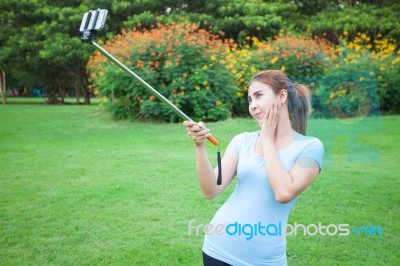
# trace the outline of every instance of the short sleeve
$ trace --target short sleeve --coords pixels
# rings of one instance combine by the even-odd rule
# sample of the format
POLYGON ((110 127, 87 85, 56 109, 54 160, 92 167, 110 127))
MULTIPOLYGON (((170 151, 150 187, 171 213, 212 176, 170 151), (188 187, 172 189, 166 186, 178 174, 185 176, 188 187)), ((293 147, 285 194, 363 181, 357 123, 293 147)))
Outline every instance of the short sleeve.
POLYGON ((239 134, 234 137, 229 144, 226 150, 228 150, 232 152, 238 156, 240 151, 241 147, 244 137, 244 135, 243 134, 239 134))
POLYGON ((314 138, 300 153, 298 157, 299 158, 310 158, 314 160, 318 163, 320 170, 322 167, 322 162, 324 154, 324 147, 322 142, 318 139, 314 138))

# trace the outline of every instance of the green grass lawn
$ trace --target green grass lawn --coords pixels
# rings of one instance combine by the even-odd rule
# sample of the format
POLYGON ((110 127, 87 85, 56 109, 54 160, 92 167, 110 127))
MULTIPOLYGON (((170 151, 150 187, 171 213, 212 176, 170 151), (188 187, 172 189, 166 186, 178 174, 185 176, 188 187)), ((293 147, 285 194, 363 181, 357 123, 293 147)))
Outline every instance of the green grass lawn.
MULTIPOLYGON (((144 123, 113 120, 97 106, 56 106, 19 104, 0 107, 0 264, 5 265, 202 265, 201 250, 203 236, 188 236, 188 222, 193 219, 198 223, 208 223, 218 208, 233 190, 233 184, 217 199, 209 201, 203 197, 195 176, 193 145, 181 124, 144 123)), ((400 116, 369 117, 357 122, 349 120, 310 120, 309 134, 319 137, 325 145, 324 165, 320 176, 300 197, 291 214, 289 223, 314 224, 349 224, 350 229, 366 226, 381 226, 384 236, 358 235, 352 233, 348 236, 288 236, 288 252, 289 265, 400 265, 400 181, 398 172, 400 116)), ((251 119, 233 119, 207 125, 221 142, 223 150, 233 136, 243 131, 256 130, 258 126, 251 119)), ((216 147, 208 145, 209 154, 214 162, 216 147)))

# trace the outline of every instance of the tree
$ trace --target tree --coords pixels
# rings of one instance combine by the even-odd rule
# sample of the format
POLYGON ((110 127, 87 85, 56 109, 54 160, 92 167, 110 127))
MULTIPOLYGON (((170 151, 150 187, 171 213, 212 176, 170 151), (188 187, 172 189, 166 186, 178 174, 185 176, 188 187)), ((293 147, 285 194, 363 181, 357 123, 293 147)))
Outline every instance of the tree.
POLYGON ((5 72, 1 69, 0 84, 0 94, 2 98, 2 102, 4 106, 6 103, 6 94, 7 90, 6 83, 6 76, 5 72))
POLYGON ((297 13, 297 6, 291 3, 286 3, 282 1, 274 1, 266 2, 262 0, 250 0, 246 1, 240 0, 230 0, 210 1, 197 1, 189 2, 179 1, 172 6, 166 4, 170 11, 157 14, 149 12, 144 12, 138 15, 135 15, 127 19, 126 27, 131 28, 140 25, 145 28, 148 28, 157 21, 156 17, 160 17, 160 20, 164 23, 175 21, 182 17, 188 21, 198 23, 200 27, 208 30, 215 34, 219 34, 223 31, 223 38, 231 38, 235 40, 239 43, 243 42, 246 36, 256 36, 262 39, 270 38, 277 34, 282 28, 289 29, 295 29, 294 25, 290 21, 290 17, 297 13))
MULTIPOLYGON (((77 76, 85 74, 85 69, 81 67, 81 72, 77 67, 84 57, 88 58, 90 51, 87 47, 78 47, 79 38, 70 38, 77 35, 73 30, 80 20, 82 16, 71 7, 54 6, 57 2, 53 2, 53 6, 46 5, 45 2, 39 2, 34 0, 16 1, 12 1, 3 1, 0 5, 1 26, 4 30, 0 36, 0 44, 1 48, 0 57, 0 61, 8 75, 10 86, 23 87, 31 88, 37 86, 41 87, 47 90, 49 95, 53 95, 58 84, 64 89, 70 86, 73 79, 77 76)), ((87 85, 81 82, 80 86, 87 95, 85 103, 89 103, 87 85)))
POLYGON ((380 1, 376 0, 343 1, 339 0, 268 0, 201 0, 197 1, 179 0, 143 0, 139 1, 117 0, 72 0, 67 2, 59 0, 8 0, 0 2, 0 65, 6 74, 8 87, 45 88, 50 95, 60 94, 61 96, 67 91, 74 90, 77 97, 83 92, 86 104, 90 103, 89 81, 86 72, 86 65, 90 55, 94 51, 93 47, 81 43, 78 30, 83 14, 90 9, 104 8, 109 11, 105 31, 97 37, 103 41, 120 32, 122 28, 130 28, 134 26, 150 27, 158 16, 163 23, 175 21, 180 17, 198 24, 200 28, 206 29, 215 34, 224 33, 224 38, 232 38, 241 45, 246 36, 256 36, 261 40, 272 38, 282 29, 299 32, 308 31, 315 35, 322 35, 334 43, 345 30, 350 36, 357 31, 363 31, 369 33, 372 39, 377 34, 400 39, 400 22, 395 19, 400 8, 397 0, 380 1))
POLYGON ((353 36, 354 37, 357 32, 363 32, 369 35, 370 39, 375 39, 378 35, 390 38, 400 39, 400 24, 399 20, 393 19, 397 16, 397 12, 400 8, 399 4, 395 3, 395 4, 379 7, 374 5, 360 4, 353 6, 343 5, 343 8, 334 12, 328 10, 324 10, 315 15, 310 17, 309 28, 314 35, 323 35, 336 44, 341 34, 345 32, 349 37, 353 36))
MULTIPOLYGON (((9 86, 32 88, 36 86, 46 89, 49 95, 54 95, 58 92, 62 96, 67 89, 75 88, 76 94, 79 98, 79 91, 83 92, 85 99, 85 104, 90 104, 89 80, 86 71, 86 65, 90 55, 94 49, 89 45, 82 44, 80 40, 79 28, 83 14, 89 10, 101 7, 110 10, 110 16, 107 22, 108 34, 116 33, 122 26, 122 21, 133 14, 133 6, 127 1, 108 1, 102 0, 68 1, 10 0, 0 2, 0 26, 2 30, 0 34, 0 63, 7 74, 9 86)), ((147 5, 152 6, 151 1, 143 1, 144 8, 147 5)))

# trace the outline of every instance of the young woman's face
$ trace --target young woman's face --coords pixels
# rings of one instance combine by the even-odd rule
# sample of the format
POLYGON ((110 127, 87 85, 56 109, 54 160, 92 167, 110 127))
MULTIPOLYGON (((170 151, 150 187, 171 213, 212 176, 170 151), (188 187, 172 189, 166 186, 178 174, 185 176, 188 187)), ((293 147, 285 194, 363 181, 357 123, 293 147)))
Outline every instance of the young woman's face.
POLYGON ((248 93, 249 112, 255 119, 261 127, 263 118, 265 113, 272 104, 274 99, 277 97, 272 89, 269 85, 256 81, 249 86, 248 93))

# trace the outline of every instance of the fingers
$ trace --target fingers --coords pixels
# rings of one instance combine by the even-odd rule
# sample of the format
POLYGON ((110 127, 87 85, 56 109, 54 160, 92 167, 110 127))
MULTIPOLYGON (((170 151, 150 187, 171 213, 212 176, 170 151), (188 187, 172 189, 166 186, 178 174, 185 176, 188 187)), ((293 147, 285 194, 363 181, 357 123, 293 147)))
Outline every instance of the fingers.
POLYGON ((264 121, 268 122, 268 121, 270 117, 271 107, 267 109, 264 115, 264 121))
POLYGON ((183 124, 184 126, 189 127, 194 126, 192 125, 198 124, 192 121, 184 121, 183 124))
POLYGON ((281 106, 281 102, 277 99, 274 99, 271 104, 267 109, 264 115, 264 121, 266 124, 264 125, 272 125, 276 123, 279 119, 279 111, 281 106))
POLYGON ((207 137, 211 136, 209 129, 206 128, 203 122, 201 122, 197 123, 192 121, 185 121, 184 120, 183 125, 187 127, 187 131, 190 138, 191 137, 195 142, 199 143, 204 142, 207 137))
POLYGON ((281 106, 281 102, 277 99, 275 99, 274 104, 274 120, 277 121, 278 121, 279 117, 279 111, 281 106))
POLYGON ((277 126, 279 119, 279 112, 281 105, 280 101, 276 99, 274 99, 269 107, 266 109, 263 122, 261 128, 262 126, 262 141, 266 143, 271 141, 273 142, 275 135, 277 126))
POLYGON ((188 131, 191 130, 189 131, 193 131, 195 132, 200 130, 205 129, 205 126, 203 122, 195 123, 197 122, 191 121, 185 121, 184 120, 183 125, 186 126, 188 131))
POLYGON ((268 120, 272 122, 277 122, 279 118, 279 110, 281 106, 281 102, 277 99, 274 99, 272 104, 268 111, 268 120))

